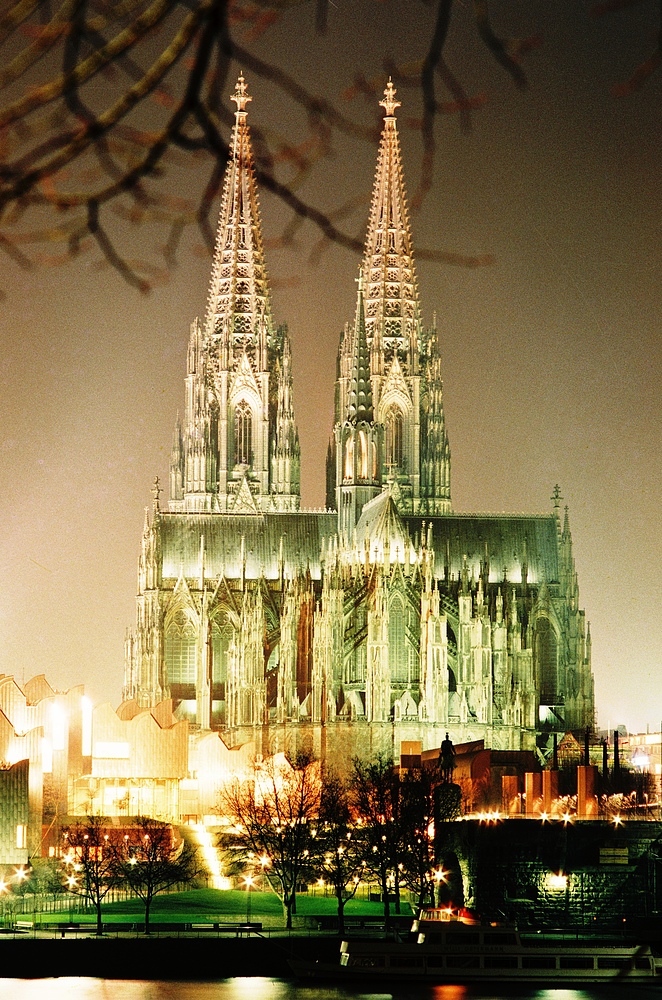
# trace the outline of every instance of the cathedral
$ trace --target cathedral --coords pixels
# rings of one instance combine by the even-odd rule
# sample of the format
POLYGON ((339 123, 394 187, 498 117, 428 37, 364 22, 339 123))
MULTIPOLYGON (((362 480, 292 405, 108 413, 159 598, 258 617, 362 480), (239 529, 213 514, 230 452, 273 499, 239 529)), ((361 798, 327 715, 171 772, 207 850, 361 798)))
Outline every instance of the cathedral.
POLYGON ((439 746, 447 731, 456 743, 479 739, 497 750, 546 747, 553 733, 594 727, 594 703, 590 632, 579 602, 568 515, 555 488, 549 515, 479 515, 454 512, 451 499, 450 450, 444 415, 442 371, 436 331, 422 322, 397 126, 395 89, 389 80, 382 102, 384 117, 354 317, 341 333, 335 388, 335 415, 327 457, 327 506, 325 511, 306 511, 300 505, 300 449, 294 410, 290 343, 287 328, 273 322, 247 114, 250 98, 240 75, 233 98, 236 108, 205 316, 190 326, 183 418, 175 428, 167 506, 162 504, 157 480, 151 512, 146 510, 139 560, 136 628, 127 634, 124 698, 146 708, 171 698, 177 715, 199 730, 219 730, 229 746, 253 740, 264 753, 306 745, 338 761, 377 750, 398 752, 402 740, 420 741, 424 749, 439 746))

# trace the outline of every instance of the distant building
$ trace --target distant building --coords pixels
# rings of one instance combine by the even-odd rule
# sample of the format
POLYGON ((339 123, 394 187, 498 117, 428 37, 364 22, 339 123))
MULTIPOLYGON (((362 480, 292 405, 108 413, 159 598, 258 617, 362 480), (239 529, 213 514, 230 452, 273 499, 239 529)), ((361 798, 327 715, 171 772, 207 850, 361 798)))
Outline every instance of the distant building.
POLYGON ((29 796, 29 759, 23 759, 11 765, 7 764, 0 766, 0 870, 5 866, 21 866, 27 863, 29 854, 28 841, 30 805, 29 796))
POLYGON ((437 333, 422 322, 395 114, 395 90, 389 81, 382 104, 385 114, 354 319, 342 331, 335 389, 335 419, 327 460, 327 510, 300 509, 300 449, 294 413, 290 346, 286 327, 277 327, 272 316, 247 115, 248 94, 241 76, 232 100, 237 104, 205 318, 190 327, 183 422, 175 430, 168 509, 162 509, 157 483, 151 514, 146 513, 139 563, 136 629, 128 634, 124 697, 145 709, 171 697, 176 715, 204 731, 219 730, 229 745, 253 740, 264 754, 305 744, 338 760, 381 749, 397 751, 402 740, 420 740, 424 748, 438 747, 447 730, 455 742, 479 740, 496 749, 532 749, 552 732, 581 731, 595 722, 590 633, 580 606, 567 509, 563 515, 558 487, 549 514, 498 515, 457 513, 452 510, 450 460, 437 333))

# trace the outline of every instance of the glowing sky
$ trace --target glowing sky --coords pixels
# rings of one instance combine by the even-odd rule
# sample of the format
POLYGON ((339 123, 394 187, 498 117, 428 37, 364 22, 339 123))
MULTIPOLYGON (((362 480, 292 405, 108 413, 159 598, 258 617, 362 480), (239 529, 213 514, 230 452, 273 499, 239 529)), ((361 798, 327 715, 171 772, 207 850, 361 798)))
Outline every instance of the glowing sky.
MULTIPOLYGON (((569 507, 582 604, 590 622, 600 724, 658 728, 662 715, 661 540, 659 508, 661 439, 660 214, 662 72, 631 98, 615 100, 609 90, 652 51, 656 26, 653 2, 598 20, 588 18, 588 5, 513 1, 499 6, 510 16, 494 25, 501 33, 541 34, 544 44, 526 57, 529 89, 518 91, 474 36, 470 4, 455 10, 446 56, 469 94, 488 94, 467 135, 453 115, 440 120, 434 186, 412 224, 415 245, 472 255, 493 255, 494 265, 472 269, 420 262, 418 272, 424 319, 436 312, 444 366, 446 416, 451 445, 453 507, 459 511, 548 511, 555 482, 569 507)), ((0 390, 1 517, 0 671, 26 677, 42 672, 61 689, 83 681, 94 699, 120 700, 124 630, 133 623, 138 541, 154 475, 166 482, 175 411, 182 408, 188 323, 204 310, 210 263, 191 231, 170 282, 142 298, 91 253, 72 265, 22 272, 4 257, 2 275, 0 390)), ((335 359, 340 329, 353 316, 358 258, 331 246, 313 263, 308 260, 319 234, 306 224, 295 248, 267 250, 276 319, 288 321, 293 343, 295 403, 301 438, 303 500, 310 507, 324 503, 324 456, 331 426, 335 359)), ((405 65, 421 58, 433 11, 418 1, 333 0, 325 39, 314 36, 312 7, 295 7, 254 45, 261 56, 275 59, 313 91, 337 103, 359 69, 369 78, 381 72, 384 54, 405 65)), ((333 155, 319 162, 299 193, 329 210, 361 193, 366 200, 343 225, 363 235, 374 168, 376 147, 345 139, 333 141, 333 155)), ((307 134, 300 110, 265 82, 246 76, 253 96, 248 123, 271 127, 296 142, 307 134)), ((400 89, 399 119, 408 189, 415 190, 420 162, 420 136, 406 121, 421 114, 418 94, 400 89)), ((265 237, 273 242, 287 217, 282 206, 261 195, 265 237)), ((360 98, 341 106, 357 123, 374 124, 377 106, 360 98)), ((128 238, 154 255, 163 234, 138 229, 128 238)), ((200 179, 179 170, 168 182, 188 197, 200 179)))

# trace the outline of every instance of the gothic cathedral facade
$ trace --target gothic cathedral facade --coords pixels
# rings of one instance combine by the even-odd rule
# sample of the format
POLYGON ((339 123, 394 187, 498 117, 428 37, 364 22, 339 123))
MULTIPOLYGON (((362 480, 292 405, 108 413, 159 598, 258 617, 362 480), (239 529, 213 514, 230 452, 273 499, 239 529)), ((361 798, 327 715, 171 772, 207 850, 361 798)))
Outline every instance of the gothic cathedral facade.
POLYGON ((340 340, 335 391, 335 420, 327 456, 327 510, 307 511, 300 507, 300 449, 293 405, 291 354, 287 328, 273 323, 247 115, 248 94, 241 76, 233 96, 236 108, 205 319, 192 323, 188 348, 184 419, 175 428, 168 509, 162 509, 157 483, 151 512, 146 511, 139 562, 136 628, 127 635, 124 698, 146 707, 172 697, 178 715, 202 729, 220 729, 229 745, 255 738, 266 753, 308 741, 316 752, 347 760, 353 753, 399 749, 400 740, 421 740, 424 749, 438 746, 447 730, 455 742, 481 739, 496 749, 534 748, 555 731, 584 730, 595 722, 590 633, 580 606, 567 509, 562 517, 558 487, 548 515, 472 515, 451 510, 450 451, 444 416, 441 363, 436 331, 422 324, 395 112, 399 104, 390 80, 381 103, 385 112, 354 320, 346 325, 340 340))

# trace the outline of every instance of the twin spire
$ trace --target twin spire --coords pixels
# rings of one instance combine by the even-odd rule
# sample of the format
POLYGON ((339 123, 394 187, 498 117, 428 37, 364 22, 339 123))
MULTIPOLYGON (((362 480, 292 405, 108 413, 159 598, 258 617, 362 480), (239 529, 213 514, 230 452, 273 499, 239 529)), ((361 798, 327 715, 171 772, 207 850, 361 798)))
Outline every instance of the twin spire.
POLYGON ((213 341, 220 338, 226 341, 231 352, 240 345, 251 344, 263 329, 270 335, 273 324, 264 254, 256 179, 248 126, 246 105, 253 99, 248 95, 244 77, 240 74, 232 99, 237 104, 221 203, 212 272, 204 327, 206 339, 213 341))
POLYGON ((396 90, 389 78, 381 105, 385 110, 363 260, 363 268, 367 342, 376 350, 384 352, 386 358, 396 353, 402 358, 413 351, 420 328, 420 310, 406 195, 398 135, 394 110, 401 105, 395 98, 396 90))
MULTIPOLYGON (((171 466, 171 510, 244 513, 246 506, 238 501, 250 493, 256 511, 298 511, 300 452, 292 399, 291 357, 287 329, 273 324, 247 108, 252 99, 240 74, 232 99, 236 108, 224 182, 205 320, 193 324, 190 341, 184 422, 176 431, 171 466)), ((336 417, 335 452, 328 461, 336 468, 329 481, 329 504, 347 507, 348 524, 355 523, 364 504, 380 491, 387 478, 398 482, 403 511, 441 513, 450 509, 450 468, 441 397, 442 387, 435 336, 422 330, 412 245, 395 112, 400 105, 390 79, 380 102, 385 111, 353 329, 349 326, 341 352, 336 417), (348 505, 346 489, 353 489, 348 505)))

